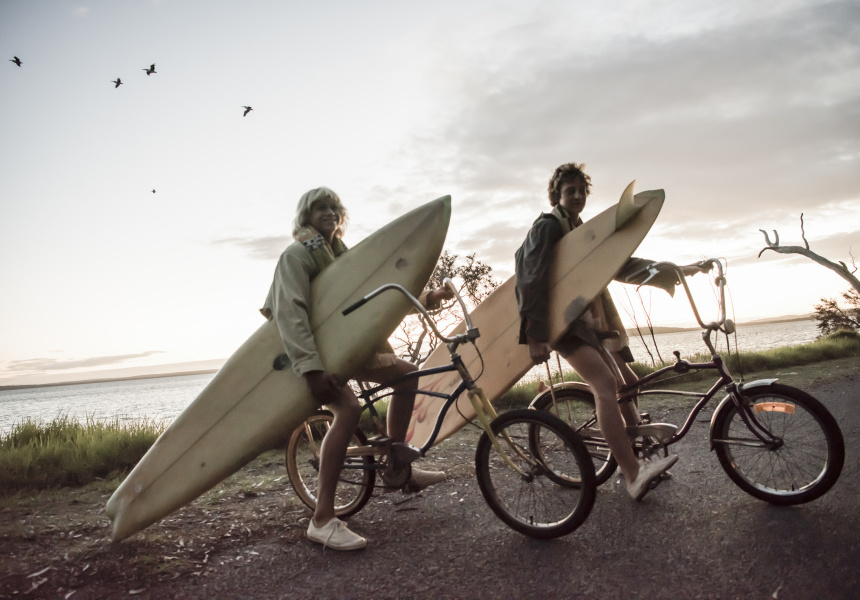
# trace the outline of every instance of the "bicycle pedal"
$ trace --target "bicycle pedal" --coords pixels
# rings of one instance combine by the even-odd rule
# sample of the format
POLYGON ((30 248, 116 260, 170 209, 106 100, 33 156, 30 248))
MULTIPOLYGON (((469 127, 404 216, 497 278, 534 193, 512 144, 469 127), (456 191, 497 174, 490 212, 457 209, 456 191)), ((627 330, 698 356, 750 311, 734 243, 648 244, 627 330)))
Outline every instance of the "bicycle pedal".
POLYGON ((421 451, 416 447, 409 444, 398 442, 393 442, 391 445, 391 456, 393 461, 398 464, 408 464, 418 459, 421 455, 421 451))
POLYGON ((385 435, 377 435, 367 440, 367 444, 371 446, 378 447, 384 446, 388 444, 392 443, 392 437, 385 435))

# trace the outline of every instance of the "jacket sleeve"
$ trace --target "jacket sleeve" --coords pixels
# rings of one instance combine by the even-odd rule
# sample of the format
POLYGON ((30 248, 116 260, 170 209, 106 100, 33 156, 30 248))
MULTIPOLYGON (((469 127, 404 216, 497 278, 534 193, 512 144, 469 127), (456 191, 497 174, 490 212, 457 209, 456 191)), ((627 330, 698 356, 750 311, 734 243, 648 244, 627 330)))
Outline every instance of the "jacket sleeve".
POLYGON ((317 370, 326 370, 318 353, 309 318, 310 281, 316 270, 309 254, 302 247, 293 245, 282 253, 275 271, 272 287, 267 302, 274 318, 287 355, 296 374, 300 376, 307 372, 317 370))
POLYGON ((549 298, 548 290, 549 276, 555 245, 563 235, 563 230, 555 218, 540 218, 535 222, 522 245, 515 254, 516 284, 516 292, 521 322, 519 343, 523 344, 530 340, 540 342, 549 342, 548 312, 549 298))
MULTIPOLYGON (((628 277, 647 267, 655 261, 636 257, 631 257, 625 264, 614 279, 623 283, 639 284, 644 278, 638 278, 635 280, 627 281, 628 277)), ((670 296, 674 296, 675 286, 679 283, 674 272, 670 270, 662 270, 644 284, 662 289, 670 294, 670 296)))

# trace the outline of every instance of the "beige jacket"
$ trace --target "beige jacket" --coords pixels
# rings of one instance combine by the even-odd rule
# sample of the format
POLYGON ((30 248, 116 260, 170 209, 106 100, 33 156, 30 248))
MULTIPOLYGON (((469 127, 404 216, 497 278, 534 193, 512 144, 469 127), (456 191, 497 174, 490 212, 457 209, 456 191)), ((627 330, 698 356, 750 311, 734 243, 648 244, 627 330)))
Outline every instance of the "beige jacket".
POLYGON ((299 376, 310 371, 325 369, 317 350, 308 315, 311 283, 313 279, 320 271, 313 258, 301 242, 295 242, 284 250, 279 259, 274 274, 273 281, 263 306, 260 312, 268 319, 274 318, 286 352, 290 360, 294 372, 299 376))

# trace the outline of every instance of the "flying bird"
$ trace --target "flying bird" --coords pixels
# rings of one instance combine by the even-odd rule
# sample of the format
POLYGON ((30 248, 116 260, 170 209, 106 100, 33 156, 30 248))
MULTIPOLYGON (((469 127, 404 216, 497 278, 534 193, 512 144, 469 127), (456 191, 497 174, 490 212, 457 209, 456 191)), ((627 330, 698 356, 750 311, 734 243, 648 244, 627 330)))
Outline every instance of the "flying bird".
POLYGON ((249 112, 253 110, 252 107, 248 106, 243 106, 243 107, 245 110, 243 114, 243 117, 247 115, 249 112))
POLYGON ((152 193, 155 194, 156 192, 155 188, 154 190, 153 188, 152 193))
POLYGON ((154 63, 147 69, 148 68, 141 69, 146 72, 147 76, 152 75, 150 74, 156 73, 155 68, 155 63, 154 63))
POLYGON ((111 82, 114 83, 115 83, 115 88, 117 88, 121 85, 124 84, 118 76, 117 80, 111 82))
POLYGON ((14 62, 19 68, 21 66, 22 62, 17 56, 14 56, 13 59, 9 59, 10 62, 14 62))

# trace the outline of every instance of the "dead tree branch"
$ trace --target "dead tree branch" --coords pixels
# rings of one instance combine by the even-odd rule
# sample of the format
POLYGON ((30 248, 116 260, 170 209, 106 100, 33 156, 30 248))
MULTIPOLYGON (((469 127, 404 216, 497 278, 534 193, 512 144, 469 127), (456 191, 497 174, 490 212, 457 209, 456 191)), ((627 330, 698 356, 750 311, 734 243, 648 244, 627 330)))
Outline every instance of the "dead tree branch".
POLYGON ((771 242, 767 232, 760 229, 764 236, 767 246, 759 252, 758 258, 767 250, 771 250, 778 253, 787 254, 798 254, 804 256, 825 267, 833 271, 848 282, 854 290, 860 293, 860 280, 853 274, 858 271, 852 254, 852 261, 853 271, 849 269, 845 263, 841 261, 835 263, 812 251, 806 238, 805 233, 803 219, 803 213, 801 213, 801 224, 802 238, 805 246, 781 246, 779 242, 779 236, 776 230, 773 230, 774 236, 774 242, 771 242))

